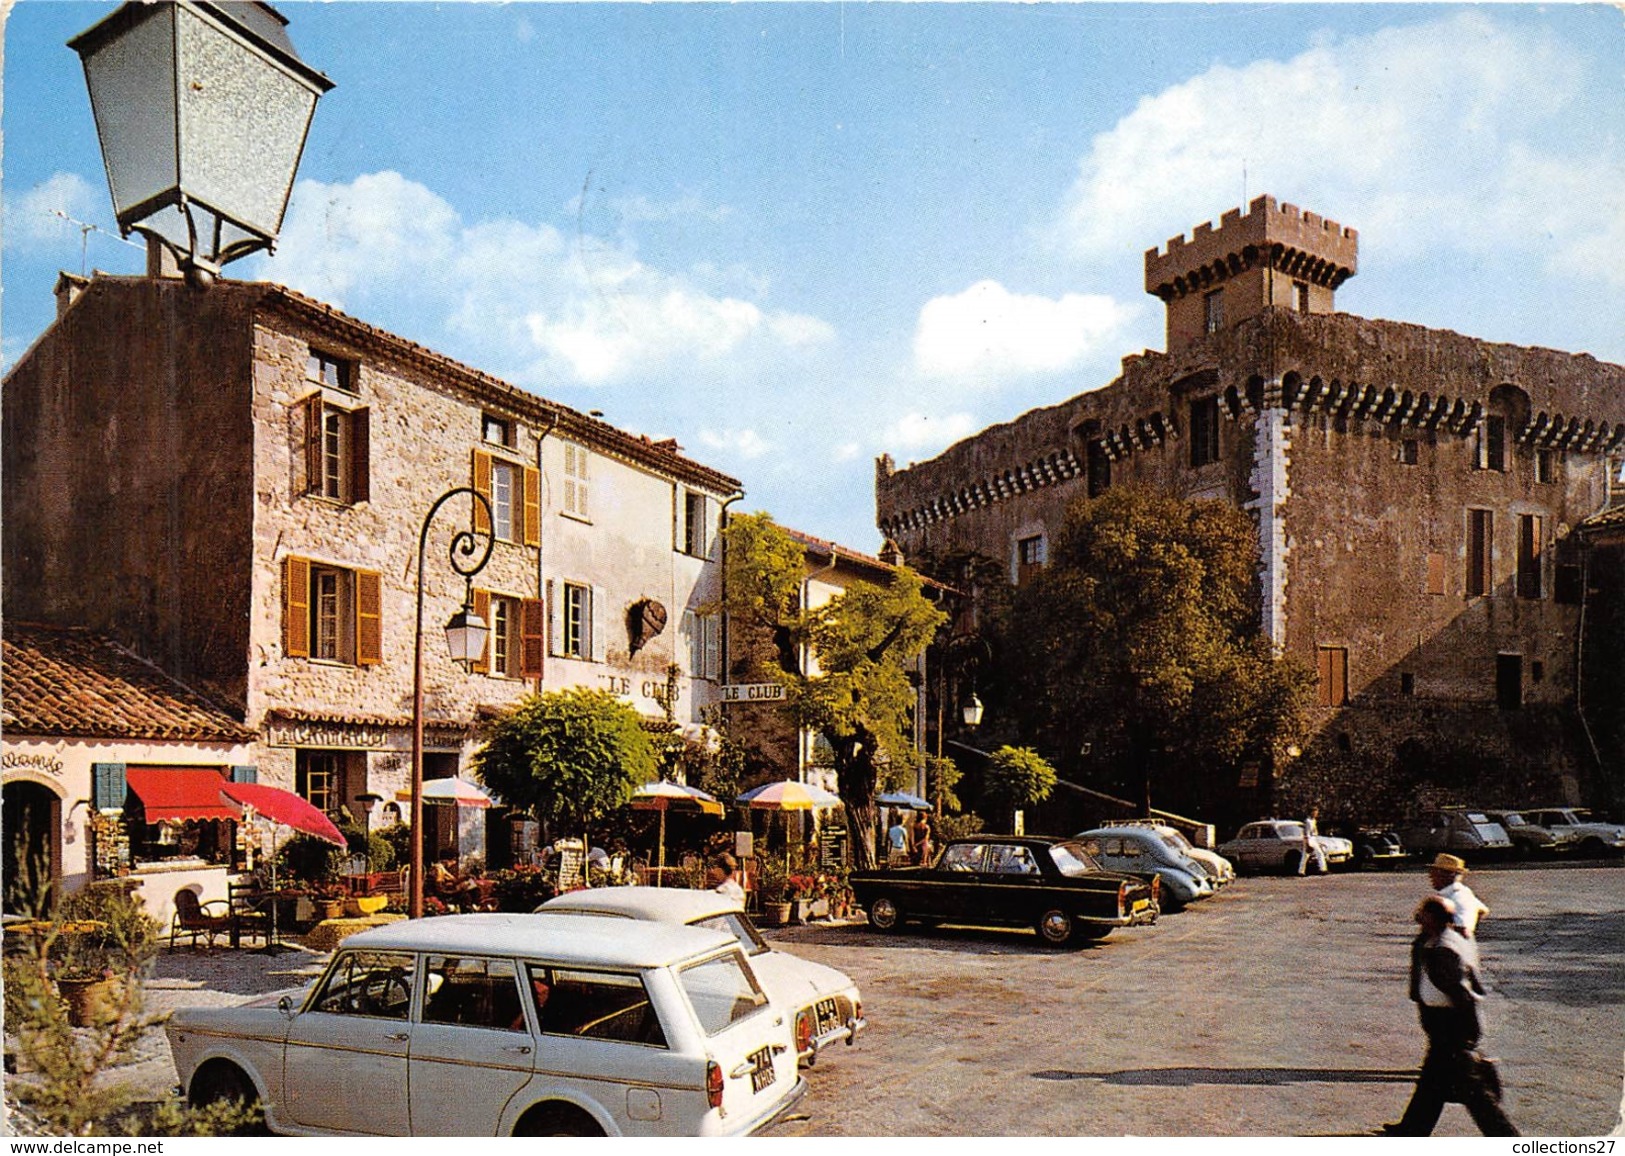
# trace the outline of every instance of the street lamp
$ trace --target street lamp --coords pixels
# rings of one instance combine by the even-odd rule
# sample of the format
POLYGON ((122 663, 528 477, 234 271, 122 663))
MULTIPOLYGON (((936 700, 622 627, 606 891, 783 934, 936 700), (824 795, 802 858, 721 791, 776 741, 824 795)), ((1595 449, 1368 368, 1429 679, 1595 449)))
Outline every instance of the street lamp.
POLYGON ((167 250, 192 285, 207 286, 225 263, 275 245, 318 98, 334 86, 331 80, 300 60, 285 30, 286 20, 267 3, 164 0, 160 3, 128 3, 67 43, 81 56, 120 233, 141 232, 149 241, 149 273, 156 255, 167 250))
POLYGON ((973 691, 969 699, 962 707, 962 721, 966 727, 971 728, 979 726, 982 720, 984 712, 984 705, 977 695, 973 691))
MULTIPOLYGON (((422 668, 425 558, 429 528, 437 512, 451 499, 467 493, 477 502, 476 525, 493 526, 493 513, 488 499, 473 487, 457 487, 441 495, 430 508, 421 526, 417 565, 412 722, 411 813, 408 916, 414 919, 422 917, 424 895, 423 830, 423 691, 422 668)), ((445 625, 446 640, 452 659, 465 667, 476 661, 484 651, 489 630, 483 619, 472 608, 472 577, 486 566, 495 540, 487 534, 482 551, 473 530, 460 530, 450 542, 449 559, 452 569, 466 580, 464 604, 445 625)))

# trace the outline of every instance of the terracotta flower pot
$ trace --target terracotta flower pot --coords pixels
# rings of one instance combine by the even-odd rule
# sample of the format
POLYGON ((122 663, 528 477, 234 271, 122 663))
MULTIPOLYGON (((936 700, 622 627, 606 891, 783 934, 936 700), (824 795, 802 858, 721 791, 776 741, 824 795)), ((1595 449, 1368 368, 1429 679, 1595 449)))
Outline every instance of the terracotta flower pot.
POLYGON ((67 1006, 70 1025, 78 1027, 91 1026, 99 1020, 108 1020, 117 1016, 124 989, 119 978, 98 978, 58 979, 56 985, 67 1006))
POLYGON ((764 924, 775 926, 784 926, 790 923, 792 904, 788 901, 780 902, 764 902, 762 910, 764 924))
POLYGON ((341 899, 318 901, 316 905, 318 913, 324 920, 341 918, 345 915, 346 901, 341 899))

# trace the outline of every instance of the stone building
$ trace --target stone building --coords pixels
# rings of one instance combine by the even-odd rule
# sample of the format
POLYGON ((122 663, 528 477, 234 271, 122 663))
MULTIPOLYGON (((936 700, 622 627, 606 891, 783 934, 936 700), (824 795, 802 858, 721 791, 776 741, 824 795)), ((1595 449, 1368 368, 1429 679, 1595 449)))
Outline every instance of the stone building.
POLYGON ((877 463, 877 524, 911 559, 968 550, 1001 563, 1013 583, 1040 565, 1071 500, 1129 483, 1251 510, 1258 528, 1263 634, 1320 675, 1313 741, 1293 764, 1238 777, 1236 814, 1319 805, 1327 816, 1380 819, 1432 801, 1525 804, 1539 797, 1595 802, 1617 789, 1582 738, 1576 706, 1582 602, 1588 589, 1574 528, 1607 506, 1625 447, 1625 369, 1584 355, 1498 344, 1449 332, 1335 312, 1334 290, 1356 271, 1356 232, 1266 196, 1145 254, 1145 289, 1166 302, 1167 351, 1131 355, 1110 384, 980 432, 928 461, 897 470, 888 456, 877 463))
MULTIPOLYGON (((295 790, 325 810, 357 813, 358 796, 382 796, 369 822, 383 824, 409 781, 419 533, 426 516, 448 490, 470 486, 489 499, 489 521, 468 494, 447 501, 428 528, 424 588, 425 777, 459 775, 475 747, 479 722, 536 689, 607 688, 655 722, 669 718, 696 734, 700 710, 716 700, 718 625, 696 613, 715 594, 718 515, 739 482, 684 456, 675 444, 631 435, 276 285, 227 281, 201 292, 171 278, 62 277, 57 318, 6 377, 4 397, 4 611, 6 618, 78 626, 105 634, 211 698, 254 735, 247 754, 259 781, 295 790), (493 628, 484 656, 468 671, 451 661, 440 628, 465 601, 465 581, 452 568, 452 535, 472 526, 494 538, 488 565, 472 580, 474 607, 493 628)), ((470 807, 430 807, 427 853, 506 854, 511 828, 470 807)))

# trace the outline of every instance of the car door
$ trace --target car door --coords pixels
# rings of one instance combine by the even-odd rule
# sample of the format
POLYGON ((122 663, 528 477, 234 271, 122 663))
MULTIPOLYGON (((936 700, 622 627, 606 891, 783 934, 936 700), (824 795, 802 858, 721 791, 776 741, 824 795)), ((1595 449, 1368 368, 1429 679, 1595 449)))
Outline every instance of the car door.
POLYGON ((1025 845, 990 843, 980 876, 973 906, 967 917, 1001 923, 1025 923, 1032 915, 1032 909, 1043 901, 1039 889, 1043 882, 1041 870, 1030 848, 1025 845))
POLYGON ((301 1129, 381 1135, 403 1135, 409 1132, 407 1067, 412 1028, 410 1020, 414 987, 415 957, 407 951, 340 951, 308 1006, 290 1023, 284 1055, 284 1100, 277 1108, 282 1117, 301 1129))
POLYGON ((932 868, 922 871, 920 887, 905 898, 905 902, 912 904, 908 909, 926 917, 947 920, 969 919, 984 909, 981 891, 986 844, 961 842, 949 845, 932 868))
POLYGON ((422 1004, 412 1035, 407 1075, 413 1135, 494 1135, 508 1100, 531 1079, 535 1050, 530 1017, 525 1009, 516 964, 510 959, 429 954, 425 959, 422 1004))

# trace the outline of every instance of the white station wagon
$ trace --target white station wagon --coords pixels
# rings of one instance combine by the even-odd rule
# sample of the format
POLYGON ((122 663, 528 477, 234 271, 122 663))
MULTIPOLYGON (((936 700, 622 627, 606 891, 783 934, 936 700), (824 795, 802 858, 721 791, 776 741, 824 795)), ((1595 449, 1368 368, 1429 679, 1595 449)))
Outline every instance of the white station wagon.
POLYGON ((718 929, 734 935, 749 957, 755 975, 775 1005, 794 1010, 794 1035, 799 1057, 810 1066, 824 1049, 842 1040, 850 1046, 866 1026, 858 986, 841 971, 776 950, 765 941, 742 908, 741 902, 714 891, 630 886, 570 891, 542 904, 536 911, 626 918, 718 929))
POLYGON ((323 977, 300 997, 272 995, 238 1007, 185 1009, 167 1025, 177 1071, 191 1103, 259 1099, 271 1130, 289 1135, 724 1135, 756 1132, 781 1118, 804 1094, 787 1017, 769 1002, 733 935, 702 929, 550 915, 469 914, 397 923, 351 936, 337 950, 323 977))

